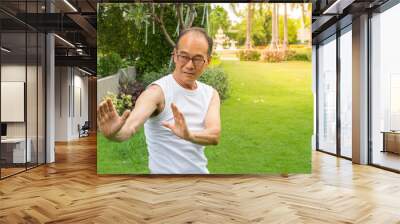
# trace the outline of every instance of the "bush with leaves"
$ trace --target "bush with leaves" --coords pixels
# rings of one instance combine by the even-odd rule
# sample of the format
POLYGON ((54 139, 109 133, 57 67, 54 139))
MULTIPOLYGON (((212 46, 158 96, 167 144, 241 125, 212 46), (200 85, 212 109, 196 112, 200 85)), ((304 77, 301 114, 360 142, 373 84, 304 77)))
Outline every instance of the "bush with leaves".
POLYGON ((237 52, 237 55, 241 61, 258 61, 260 59, 260 55, 259 51, 255 50, 241 50, 237 52))
MULTIPOLYGON (((137 81, 133 83, 133 84, 130 88, 127 95, 130 95, 131 97, 132 103, 134 107, 136 103, 136 101, 141 94, 145 89, 144 85, 141 83, 137 81)), ((120 93, 121 95, 124 93, 120 93)))
POLYGON ((211 62, 210 60, 209 67, 211 68, 218 67, 220 66, 222 62, 220 58, 220 55, 214 52, 213 51, 211 58, 211 62))
POLYGON ((290 61, 311 61, 312 56, 312 52, 311 50, 307 51, 295 51, 291 50, 289 54, 287 56, 287 60, 290 61))
POLYGON ((112 102, 116 110, 119 115, 122 115, 125 110, 132 110, 133 106, 132 101, 132 96, 130 95, 121 94, 117 95, 117 94, 111 92, 107 92, 107 94, 103 97, 103 101, 109 98, 112 102))
POLYGON ((286 60, 287 56, 287 51, 279 50, 275 50, 267 49, 262 52, 262 61, 267 62, 271 62, 275 63, 277 62, 281 62, 285 60, 286 60))
POLYGON ((119 97, 120 99, 122 95, 130 95, 131 97, 133 107, 134 106, 136 102, 137 99, 144 90, 144 87, 142 83, 136 80, 136 71, 135 67, 129 67, 125 69, 121 69, 119 72, 119 97))
POLYGON ((99 56, 97 64, 97 73, 102 77, 108 76, 117 73, 119 69, 123 67, 123 60, 118 53, 113 52, 107 55, 99 56))
POLYGON ((228 76, 224 71, 222 68, 214 67, 215 68, 210 68, 206 69, 204 73, 200 76, 199 81, 200 81, 209 85, 215 88, 218 93, 219 93, 221 100, 226 100, 229 96, 229 92, 230 88, 229 83, 228 76))
MULTIPOLYGON (((206 69, 202 75, 200 76, 199 81, 200 81, 209 85, 215 88, 218 92, 222 100, 227 99, 229 96, 229 87, 228 76, 223 70, 223 69, 216 67, 211 67, 207 69, 206 69)), ((147 86, 153 82, 170 73, 169 69, 165 67, 160 70, 156 72, 151 72, 145 73, 138 78, 139 81, 145 86, 147 86)))
POLYGON ((160 69, 161 70, 155 71, 153 71, 144 73, 138 77, 138 81, 140 81, 143 85, 146 88, 148 85, 164 76, 170 73, 170 69, 169 71, 168 67, 165 66, 160 69))

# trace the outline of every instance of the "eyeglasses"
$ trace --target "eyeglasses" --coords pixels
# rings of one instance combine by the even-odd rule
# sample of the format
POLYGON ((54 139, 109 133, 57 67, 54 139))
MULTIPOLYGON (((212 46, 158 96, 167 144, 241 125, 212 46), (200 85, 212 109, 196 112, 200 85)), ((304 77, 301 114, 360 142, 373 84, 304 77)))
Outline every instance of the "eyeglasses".
POLYGON ((197 68, 199 68, 203 66, 206 61, 203 56, 198 56, 190 57, 186 55, 177 54, 177 58, 179 62, 183 64, 187 64, 191 59, 193 63, 193 65, 197 68))

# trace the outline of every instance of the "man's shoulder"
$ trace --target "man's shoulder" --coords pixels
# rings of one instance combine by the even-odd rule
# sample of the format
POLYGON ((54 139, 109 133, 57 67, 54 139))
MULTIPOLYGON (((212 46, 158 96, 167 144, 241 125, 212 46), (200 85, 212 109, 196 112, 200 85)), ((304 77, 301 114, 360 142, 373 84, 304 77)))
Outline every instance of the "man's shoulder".
POLYGON ((146 88, 147 89, 151 88, 150 87, 154 89, 155 88, 160 88, 164 85, 165 85, 166 81, 167 83, 169 79, 170 79, 172 75, 171 74, 167 74, 158 79, 150 83, 146 88))
POLYGON ((201 81, 197 80, 198 84, 202 86, 209 91, 213 91, 212 92, 216 91, 214 87, 205 83, 201 81))
POLYGON ((154 81, 154 82, 167 80, 172 78, 172 74, 170 73, 166 73, 168 74, 164 74, 164 76, 160 77, 158 80, 154 81))
POLYGON ((211 87, 211 86, 199 80, 196 80, 197 84, 199 84, 200 85, 208 88, 211 87))

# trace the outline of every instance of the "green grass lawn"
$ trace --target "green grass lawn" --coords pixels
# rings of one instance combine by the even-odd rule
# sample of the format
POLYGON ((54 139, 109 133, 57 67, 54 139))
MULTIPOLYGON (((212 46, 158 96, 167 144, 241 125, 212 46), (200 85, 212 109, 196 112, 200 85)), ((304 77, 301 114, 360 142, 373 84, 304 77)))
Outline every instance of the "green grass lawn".
MULTIPOLYGON (((210 173, 311 173, 311 139, 313 124, 313 99, 311 89, 311 62, 305 62, 263 63, 255 62, 223 61, 221 66, 228 73, 231 86, 231 97, 223 102, 221 109, 222 129, 220 145, 206 147, 206 155, 209 161, 208 166, 210 173)), ((122 143, 113 143, 108 141, 102 136, 98 135, 98 173, 148 173, 147 162, 147 152, 143 130, 129 141, 122 143)))

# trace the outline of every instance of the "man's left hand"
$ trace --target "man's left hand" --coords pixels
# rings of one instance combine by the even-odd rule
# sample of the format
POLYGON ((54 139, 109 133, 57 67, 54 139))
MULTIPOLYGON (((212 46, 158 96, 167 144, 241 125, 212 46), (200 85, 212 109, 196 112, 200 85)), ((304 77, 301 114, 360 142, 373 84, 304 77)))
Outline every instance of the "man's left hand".
POLYGON ((163 121, 162 124, 164 127, 168 128, 177 136, 185 140, 190 141, 191 141, 191 134, 187 126, 185 119, 183 115, 178 109, 174 103, 172 103, 171 106, 175 122, 174 124, 167 123, 166 121, 163 121))

